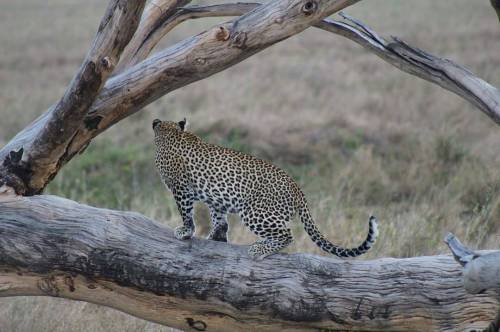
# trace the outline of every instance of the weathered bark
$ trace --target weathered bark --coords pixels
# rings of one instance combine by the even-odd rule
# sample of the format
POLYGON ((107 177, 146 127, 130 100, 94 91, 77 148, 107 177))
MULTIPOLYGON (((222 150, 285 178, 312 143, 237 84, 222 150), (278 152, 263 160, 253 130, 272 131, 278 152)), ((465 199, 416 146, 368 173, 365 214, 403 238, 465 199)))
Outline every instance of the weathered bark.
POLYGON ((49 111, 50 115, 36 131, 32 131, 28 140, 14 150, 9 150, 5 157, 0 179, 15 188, 17 192, 29 195, 40 193, 47 184, 57 173, 61 165, 68 157, 67 148, 99 92, 118 62, 121 53, 136 30, 146 0, 135 0, 131 1, 113 0, 109 5, 100 24, 97 34, 87 55, 63 96, 49 111))
POLYGON ((342 16, 356 25, 355 26, 331 20, 325 20, 317 25, 324 29, 341 35, 359 44, 374 53, 382 59, 395 66, 401 70, 436 84, 448 90, 465 99, 500 125, 500 90, 481 79, 465 68, 447 59, 440 58, 408 44, 396 37, 392 37, 390 41, 386 41, 364 24, 346 15, 342 16))
POLYGON ((160 226, 140 214, 94 208, 53 196, 22 197, 4 193, 0 199, 0 296, 45 295, 86 301, 112 307, 142 318, 185 330, 228 331, 336 331, 461 331, 486 327, 498 311, 498 300, 483 294, 468 294, 461 285, 461 267, 449 256, 422 257, 406 259, 380 259, 372 261, 348 261, 304 254, 278 254, 261 261, 252 261, 247 256, 245 247, 199 239, 184 242, 175 239, 170 229, 160 226))
POLYGON ((229 331, 239 330, 288 331, 326 330, 386 331, 407 330, 462 330, 485 327, 498 311, 498 300, 481 293, 489 279, 488 289, 498 288, 498 279, 483 278, 497 273, 498 253, 473 256, 466 267, 466 289, 474 292, 470 295, 462 288, 460 267, 447 256, 350 262, 308 255, 277 255, 260 262, 249 261, 245 248, 200 239, 184 242, 173 239, 171 231, 138 214, 93 208, 52 196, 21 197, 13 194, 12 187, 18 194, 31 195, 40 193, 64 164, 86 147, 95 136, 168 92, 221 71, 272 45, 313 25, 354 41, 398 68, 444 87, 469 101, 500 124, 500 92, 461 67, 412 47, 396 39, 387 42, 362 23, 344 16, 351 24, 323 18, 360 0, 275 0, 265 4, 245 3, 184 7, 190 0, 158 0, 150 2, 138 24, 146 1, 113 0, 109 5, 91 49, 61 100, 15 137, 0 152, 0 296, 35 295, 58 296, 106 305, 146 319, 186 330, 229 331), (242 15, 147 58, 162 37, 181 22, 192 18, 242 15), (470 288, 480 280, 480 288, 470 288))
MULTIPOLYGON (((456 261, 464 267, 463 276, 463 282, 465 290, 472 294, 486 293, 493 294, 500 302, 500 252, 496 252, 482 253, 476 252, 465 246, 452 234, 447 234, 445 241, 449 247, 456 261)), ((500 331, 500 309, 496 317, 483 332, 496 332, 500 331)))
MULTIPOLYGON (((500 91, 495 87, 477 77, 465 68, 449 60, 440 58, 408 44, 396 37, 392 37, 390 41, 387 41, 366 25, 358 20, 341 13, 341 14, 349 23, 326 19, 313 25, 318 28, 343 36, 357 43, 399 69, 406 72, 438 85, 445 89, 450 91, 467 100, 498 124, 500 124, 500 91)), ((177 25, 188 19, 207 17, 234 16, 242 15, 260 6, 260 3, 230 3, 217 5, 199 6, 192 6, 179 9, 167 19, 162 19, 149 24, 156 28, 151 30, 149 35, 143 39, 141 45, 135 52, 132 64, 137 63, 147 57, 153 48, 161 39, 165 35, 177 25)))
MULTIPOLYGON (((32 194, 42 191, 59 169, 75 155, 85 149, 93 138, 119 121, 138 111, 146 105, 171 91, 219 72, 276 43, 303 30, 311 25, 342 35, 360 44, 401 69, 442 86, 469 101, 492 118, 495 122, 500 123, 500 94, 498 90, 461 67, 447 60, 440 59, 408 45, 396 39, 388 43, 358 21, 356 26, 328 20, 320 22, 323 17, 349 6, 359 0, 333 0, 317 2, 306 0, 277 0, 263 5, 255 4, 231 4, 212 6, 171 9, 181 1, 160 0, 160 16, 151 7, 142 19, 142 26, 125 52, 126 58, 121 72, 108 79, 77 129, 65 127, 65 135, 69 135, 70 140, 54 140, 60 144, 50 148, 36 169, 33 163, 25 162, 27 154, 21 150, 32 143, 52 120, 58 122, 53 107, 13 138, 0 152, 0 182, 8 182, 20 194, 32 194), (246 14, 230 22, 222 24, 162 51, 142 61, 165 33, 184 20, 190 18, 221 15, 237 15, 239 11, 246 14), (134 67, 126 67, 138 62, 134 67)), ((38 149, 44 144, 42 139, 37 145, 38 149)))
POLYGON ((463 280, 465 289, 470 293, 475 294, 482 293, 486 291, 493 292, 498 298, 500 301, 500 252, 484 253, 478 253, 465 246, 453 235, 449 234, 445 239, 445 241, 449 247, 457 262, 464 267, 463 280))
POLYGON ((164 26, 179 12, 178 8, 189 4, 192 0, 155 0, 150 2, 145 10, 144 15, 136 32, 123 54, 119 64, 115 72, 119 72, 138 63, 137 59, 144 60, 153 48, 159 41, 156 37, 156 31, 164 26), (145 51, 148 53, 144 55, 145 51))
MULTIPOLYGON (((133 41, 130 42, 131 46, 127 48, 126 54, 120 64, 120 69, 133 66, 146 59, 154 48, 166 34, 178 25, 187 20, 192 19, 211 17, 240 16, 247 13, 261 5, 261 3, 246 3, 239 2, 233 3, 210 5, 205 6, 199 5, 176 8, 174 12, 169 12, 162 10, 160 14, 149 17, 147 22, 143 28, 144 32, 135 36, 133 41)), ((186 4, 192 1, 183 1, 186 4)))

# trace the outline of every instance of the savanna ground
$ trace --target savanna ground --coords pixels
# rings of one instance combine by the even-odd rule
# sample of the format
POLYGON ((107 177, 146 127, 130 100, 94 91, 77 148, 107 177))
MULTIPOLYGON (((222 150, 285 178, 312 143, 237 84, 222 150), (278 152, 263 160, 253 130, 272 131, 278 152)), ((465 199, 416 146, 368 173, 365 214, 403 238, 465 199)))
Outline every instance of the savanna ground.
MULTIPOLYGON (((463 100, 433 85, 399 71, 341 37, 311 28, 307 31, 275 46, 226 71, 170 94, 117 125, 94 141, 84 154, 75 158, 56 178, 46 191, 96 206, 140 212, 171 227, 180 223, 172 197, 164 190, 154 169, 151 121, 155 118, 181 120, 185 115, 191 123, 191 130, 208 140, 265 158, 287 170, 305 191, 317 223, 328 238, 342 245, 353 245, 365 238, 368 214, 375 214, 380 220, 381 238, 366 258, 429 255, 446 252, 442 239, 449 230, 474 247, 497 248, 500 241, 500 132, 494 123, 463 100)), ((97 27, 107 1, 50 0, 46 1, 0 1, 0 145, 4 143, 59 98, 83 58, 97 27)), ((363 20, 384 36, 395 35, 419 47, 462 64, 495 86, 500 86, 500 25, 487 0, 375 0, 358 3, 346 12, 363 20)), ((161 327, 104 307, 50 298, 0 299, 0 331, 171 331, 161 327)), ((216 23, 217 19, 189 22, 174 30, 161 46, 166 46, 216 23)), ((303 251, 321 254, 296 221, 293 227, 296 240, 287 252, 303 251)), ((233 216, 231 221, 230 242, 249 245, 255 238, 233 216)), ((197 236, 204 236, 208 231, 208 213, 202 206, 197 208, 198 223, 197 236)))

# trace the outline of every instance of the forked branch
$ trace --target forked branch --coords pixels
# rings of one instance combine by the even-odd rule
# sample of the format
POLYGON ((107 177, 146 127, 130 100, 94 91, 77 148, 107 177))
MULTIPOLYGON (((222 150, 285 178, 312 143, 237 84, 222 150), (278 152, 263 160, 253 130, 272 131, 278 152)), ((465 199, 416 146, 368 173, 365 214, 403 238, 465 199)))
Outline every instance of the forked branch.
POLYGON ((317 24, 320 28, 343 36, 359 44, 385 61, 410 74, 436 84, 452 92, 468 101, 500 125, 500 90, 476 76, 465 68, 447 59, 440 58, 406 43, 398 38, 394 37, 388 42, 363 23, 345 14, 340 14, 352 24, 330 20, 325 20, 317 24))
MULTIPOLYGON (((397 37, 393 37, 388 41, 381 37, 376 32, 360 21, 342 13, 340 15, 348 22, 342 22, 330 19, 325 19, 313 25, 316 27, 340 35, 362 46, 369 51, 401 70, 436 84, 450 91, 467 100, 498 124, 500 124, 500 91, 495 87, 475 75, 465 68, 449 60, 440 58, 408 44, 397 37)), ((137 49, 132 64, 138 63, 147 57, 151 51, 164 36, 176 26, 186 20, 205 17, 237 16, 242 15, 260 6, 260 3, 239 3, 232 3, 202 6, 191 6, 177 9, 177 11, 166 19, 160 20, 153 24, 156 28, 148 37, 142 40, 141 47, 137 49)))
MULTIPOLYGON (((500 123, 500 91, 451 61, 436 57, 394 38, 388 42, 360 22, 346 16, 347 22, 339 22, 322 18, 354 3, 359 0, 332 0, 319 2, 304 0, 276 0, 262 5, 255 3, 227 4, 179 8, 174 7, 188 1, 158 0, 162 10, 157 13, 151 7, 143 17, 143 23, 125 53, 122 71, 108 79, 76 130, 65 131, 65 141, 61 139, 50 152, 40 155, 38 163, 44 167, 45 171, 34 171, 31 163, 16 163, 24 154, 16 152, 28 146, 33 150, 35 146, 30 144, 57 116, 52 108, 16 136, 0 153, 0 159, 5 161, 1 168, 9 168, 0 179, 13 174, 23 180, 13 186, 17 192, 30 194, 40 192, 63 165, 88 145, 93 138, 113 125, 169 92, 210 76, 235 64, 260 51, 313 25, 352 40, 402 70, 437 84, 469 101, 496 122, 500 123), (186 19, 213 16, 234 15, 243 14, 234 20, 217 26, 205 32, 187 39, 148 58, 144 59, 164 34, 186 19)), ((43 150, 42 139, 37 145, 43 150)))
POLYGON ((325 0, 320 2, 308 0, 276 0, 263 5, 231 22, 223 24, 184 41, 108 79, 88 112, 77 112, 77 114, 86 113, 85 119, 79 121, 79 127, 65 131, 64 136, 69 136, 69 140, 57 140, 58 144, 43 155, 37 161, 25 162, 25 155, 32 155, 29 151, 22 152, 22 148, 28 146, 44 150, 45 144, 42 139, 35 145, 30 144, 48 124, 59 119, 54 108, 49 109, 46 113, 22 131, 0 151, 0 160, 6 161, 0 167, 0 182, 6 182, 20 194, 34 194, 42 191, 59 169, 76 154, 80 152, 90 143, 91 139, 115 123, 139 110, 143 107, 167 93, 192 82, 209 76, 235 64, 273 44, 300 32, 324 17, 343 9, 360 0, 325 0), (11 176, 20 180, 15 183, 10 180, 11 176))
MULTIPOLYGON (((191 0, 152 0, 148 5, 145 10, 139 26, 131 41, 124 52, 116 71, 119 72, 136 64, 140 61, 144 60, 149 54, 153 48, 159 41, 158 35, 157 31, 163 29, 173 17, 178 16, 179 7, 184 6, 191 2, 191 0)), ((164 34, 168 32, 167 30, 164 34)))
MULTIPOLYGON (((498 311, 498 300, 481 293, 485 286, 468 288, 475 294, 467 294, 461 284, 460 267, 448 256, 351 262, 308 255, 277 255, 260 262, 249 261, 244 248, 198 239, 187 242, 176 241, 171 231, 138 214, 94 208, 52 196, 21 197, 13 193, 28 195, 40 193, 63 165, 88 145, 93 138, 117 122, 171 91, 224 70, 254 54, 313 25, 353 40, 398 68, 444 87, 469 101, 499 124, 499 91, 461 67, 412 47, 396 39, 387 42, 363 24, 346 16, 348 23, 321 19, 360 0, 277 0, 261 4, 225 4, 213 6, 184 7, 189 0, 157 0, 150 3, 135 34, 146 1, 115 0, 109 5, 91 49, 61 100, 13 139, 0 153, 0 296, 37 295, 57 296, 110 306, 145 319, 188 330, 279 330, 290 331, 325 330, 362 330, 383 331, 448 329, 462 330, 486 327, 498 311), (148 58, 151 51, 166 33, 186 19, 224 15, 241 16, 181 42, 148 58), (121 68, 112 77, 117 62, 121 68)), ((467 266, 478 266, 489 275, 500 272, 485 270, 497 263, 496 257, 475 253, 469 258, 465 249, 454 253, 467 266)), ((498 288, 492 278, 488 289, 498 288)))
MULTIPOLYGON (((132 37, 138 24, 145 4, 145 0, 114 0, 109 3, 91 47, 82 64, 62 97, 48 112, 51 116, 45 116, 35 122, 40 124, 35 131, 31 131, 29 136, 24 137, 22 146, 16 147, 14 152, 8 145, 7 149, 9 154, 2 158, 5 168, 0 171, 0 177, 19 193, 30 195, 39 193, 57 172, 61 164, 67 157, 67 146, 74 137, 89 109, 120 58, 121 53, 132 37)), ((21 133, 21 138, 26 133, 21 133)))

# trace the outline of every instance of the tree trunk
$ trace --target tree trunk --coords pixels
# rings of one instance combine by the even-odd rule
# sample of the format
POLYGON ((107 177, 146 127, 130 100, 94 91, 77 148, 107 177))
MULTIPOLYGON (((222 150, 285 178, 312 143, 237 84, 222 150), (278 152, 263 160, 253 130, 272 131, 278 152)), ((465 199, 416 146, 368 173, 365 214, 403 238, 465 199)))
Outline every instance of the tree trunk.
POLYGON ((350 261, 304 254, 278 254, 261 261, 253 261, 248 258, 245 247, 200 239, 177 241, 170 230, 137 213, 123 212, 95 208, 53 196, 24 197, 4 193, 0 198, 0 296, 36 295, 55 296, 95 303, 115 308, 141 318, 189 331, 274 331, 278 330, 291 331, 462 331, 487 327, 498 311, 498 300, 483 294, 468 294, 462 287, 461 268, 450 255, 401 259, 388 258, 369 261, 350 261))

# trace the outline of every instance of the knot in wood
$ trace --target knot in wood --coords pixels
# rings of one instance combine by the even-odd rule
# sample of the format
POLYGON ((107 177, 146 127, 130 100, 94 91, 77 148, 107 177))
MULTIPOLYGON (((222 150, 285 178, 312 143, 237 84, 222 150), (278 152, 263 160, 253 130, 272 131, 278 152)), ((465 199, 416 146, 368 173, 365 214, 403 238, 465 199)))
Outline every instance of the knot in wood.
POLYGON ((86 128, 88 130, 94 130, 98 129, 98 126, 101 121, 103 118, 102 116, 98 115, 96 116, 88 116, 83 120, 86 128))
POLYGON ((40 279, 37 283, 37 287, 45 294, 51 296, 57 297, 59 295, 59 291, 55 278, 52 276, 48 276, 50 277, 45 277, 40 279))
POLYGON ((200 320, 195 320, 192 318, 186 318, 186 321, 189 326, 193 329, 197 331, 206 331, 207 327, 207 324, 204 322, 200 320))
POLYGON ((1 184, 13 188, 18 195, 30 195, 36 194, 37 190, 33 190, 29 185, 34 173, 29 162, 23 162, 22 157, 25 150, 21 147, 18 151, 11 150, 1 164, 4 171, 0 175, 2 179, 1 184))
MULTIPOLYGON (((17 151, 13 151, 15 150, 10 151, 8 157, 11 163, 14 164, 18 164, 21 160, 24 152, 24 148, 22 147, 17 151)), ((4 165, 6 162, 8 161, 4 161, 4 165)))
POLYGON ((224 26, 220 26, 217 30, 216 35, 216 39, 219 41, 226 41, 229 39, 230 35, 230 33, 228 29, 224 26))
POLYGON ((111 59, 107 56, 101 59, 101 65, 102 65, 104 69, 109 70, 113 68, 113 63, 111 59))
POLYGON ((241 48, 241 49, 245 47, 246 46, 247 34, 246 32, 240 31, 242 32, 238 32, 232 37, 231 44, 234 47, 241 48))
POLYGON ((68 288, 70 292, 74 292, 76 290, 73 278, 70 276, 65 276, 64 280, 64 284, 69 287, 68 288))
POLYGON ((318 6, 316 1, 311 0, 307 0, 303 5, 301 11, 307 16, 311 15, 312 14, 317 11, 318 6))

